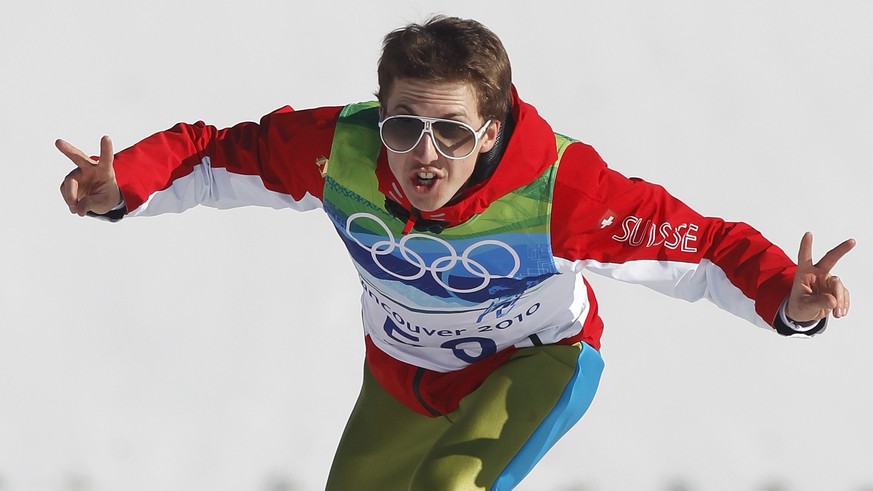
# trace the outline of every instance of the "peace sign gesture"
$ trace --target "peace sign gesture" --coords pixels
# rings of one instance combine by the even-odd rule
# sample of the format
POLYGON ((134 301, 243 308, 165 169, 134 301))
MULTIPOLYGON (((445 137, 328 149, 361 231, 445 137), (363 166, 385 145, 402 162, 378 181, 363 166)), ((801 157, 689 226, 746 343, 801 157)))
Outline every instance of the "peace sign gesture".
POLYGON ((788 317, 796 322, 806 322, 818 320, 833 312, 835 318, 844 317, 848 313, 850 302, 849 292, 838 277, 829 273, 839 260, 854 247, 856 243, 854 239, 848 239, 831 250, 817 263, 813 264, 812 259, 812 250, 813 238, 812 233, 808 232, 802 237, 798 258, 798 268, 796 272, 794 282, 785 313, 788 317))
POLYGON ((115 176, 113 165, 114 158, 111 139, 107 135, 101 138, 99 160, 95 161, 80 150, 72 145, 60 139, 56 141, 56 147, 78 167, 70 172, 65 178, 60 189, 62 195, 71 212, 83 216, 89 211, 99 214, 105 214, 121 203, 122 197, 115 176))

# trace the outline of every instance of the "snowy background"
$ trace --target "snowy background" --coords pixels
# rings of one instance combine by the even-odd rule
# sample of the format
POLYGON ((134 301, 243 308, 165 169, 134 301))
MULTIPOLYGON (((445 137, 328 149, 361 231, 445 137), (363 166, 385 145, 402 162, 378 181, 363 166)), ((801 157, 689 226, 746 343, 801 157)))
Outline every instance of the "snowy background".
POLYGON ((111 224, 69 215, 57 187, 72 166, 52 145, 59 136, 95 154, 101 134, 113 136, 117 151, 176 122, 202 119, 219 127, 253 119, 286 104, 301 108, 371 99, 381 39, 390 30, 435 12, 479 19, 501 36, 511 56, 517 88, 559 131, 593 144, 614 169, 662 184, 702 213, 750 222, 794 257, 803 231, 815 231, 816 257, 849 236, 860 243, 836 270, 853 291, 852 314, 812 341, 785 339, 742 322, 706 303, 686 304, 639 288, 592 277, 606 325, 603 353, 608 365, 593 408, 519 487, 528 491, 873 491, 873 318, 871 302, 873 110, 873 2, 832 0, 612 2, 396 2, 168 1, 11 1, 0 7, 0 137, 3 149, 0 233, 0 491, 294 491, 322 489, 336 444, 358 391, 363 355, 358 308, 359 284, 323 213, 196 209, 187 213, 111 224))

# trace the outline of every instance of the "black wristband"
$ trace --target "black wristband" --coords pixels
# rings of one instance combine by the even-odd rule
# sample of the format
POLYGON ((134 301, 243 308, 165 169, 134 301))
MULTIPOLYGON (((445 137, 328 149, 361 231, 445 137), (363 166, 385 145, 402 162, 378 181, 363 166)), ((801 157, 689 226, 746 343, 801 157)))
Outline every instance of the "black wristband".
POLYGON ((114 209, 104 214, 99 214, 94 212, 88 211, 86 214, 87 216, 99 218, 107 220, 111 222, 116 222, 122 219, 127 212, 126 206, 122 206, 121 208, 114 209))
POLYGON ((821 319, 813 326, 809 328, 805 328, 802 330, 797 330, 783 320, 781 313, 776 315, 774 323, 774 327, 779 334, 787 336, 798 334, 802 334, 807 336, 811 336, 821 332, 827 327, 827 317, 821 319))

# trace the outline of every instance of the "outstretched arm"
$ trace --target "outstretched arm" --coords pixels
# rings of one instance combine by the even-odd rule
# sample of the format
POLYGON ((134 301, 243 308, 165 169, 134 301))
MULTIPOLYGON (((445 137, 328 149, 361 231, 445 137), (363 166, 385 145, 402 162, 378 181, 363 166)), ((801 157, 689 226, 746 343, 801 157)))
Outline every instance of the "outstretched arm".
POLYGON ((553 206, 553 223, 561 225, 552 229, 553 246, 557 255, 593 272, 631 283, 641 284, 674 297, 692 301, 705 298, 731 313, 784 335, 813 335, 825 329, 824 319, 832 312, 836 318, 846 315, 849 305, 848 292, 839 279, 829 274, 836 262, 854 246, 854 240, 847 240, 828 253, 815 265, 812 261, 812 237, 809 233, 802 241, 798 266, 780 249, 747 224, 702 216, 658 186, 638 179, 629 179, 611 170, 589 146, 577 144, 566 150, 557 176, 553 206))
POLYGON ((63 197, 71 212, 83 216, 88 212, 103 214, 107 213, 121 203, 122 199, 113 168, 114 157, 112 143, 108 136, 103 136, 100 143, 100 156, 96 161, 74 146, 63 140, 56 140, 56 147, 75 164, 76 168, 69 173, 62 182, 60 190, 63 197))
POLYGON ((76 167, 64 180, 60 190, 71 212, 83 215, 91 213, 115 219, 125 216, 143 216, 180 212, 197 205, 225 208, 250 205, 306 210, 319 207, 324 181, 318 163, 330 155, 336 119, 342 107, 328 107, 297 111, 286 106, 263 117, 259 123, 244 122, 222 130, 199 121, 193 124, 180 123, 167 130, 156 133, 113 156, 111 141, 106 137, 102 140, 99 160, 93 159, 77 148, 61 140, 56 141, 57 148, 75 163, 76 167), (115 211, 123 202, 126 208, 115 211))

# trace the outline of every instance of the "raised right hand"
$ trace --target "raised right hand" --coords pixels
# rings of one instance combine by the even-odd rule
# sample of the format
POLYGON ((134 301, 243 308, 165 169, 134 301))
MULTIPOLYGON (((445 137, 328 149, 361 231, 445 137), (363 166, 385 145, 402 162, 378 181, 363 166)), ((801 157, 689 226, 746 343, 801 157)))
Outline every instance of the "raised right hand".
POLYGON ((100 143, 100 155, 97 161, 89 157, 82 151, 65 141, 59 139, 55 143, 57 148, 75 164, 77 168, 70 172, 63 181, 60 188, 61 193, 71 212, 83 216, 89 211, 99 214, 105 214, 122 202, 122 196, 117 183, 113 167, 114 158, 111 139, 107 136, 103 136, 100 143))

